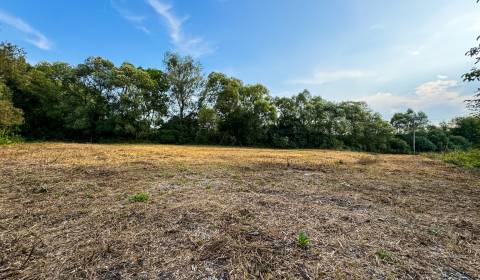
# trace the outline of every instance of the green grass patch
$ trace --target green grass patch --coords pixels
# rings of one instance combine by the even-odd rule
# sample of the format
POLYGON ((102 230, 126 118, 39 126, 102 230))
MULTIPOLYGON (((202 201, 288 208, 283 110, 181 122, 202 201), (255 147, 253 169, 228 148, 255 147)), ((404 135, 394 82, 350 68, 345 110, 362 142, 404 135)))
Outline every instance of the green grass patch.
POLYGON ((147 202, 149 199, 149 194, 145 193, 138 193, 129 197, 129 201, 134 202, 147 202))
POLYGON ((383 249, 379 249, 375 254, 380 260, 388 262, 393 260, 393 254, 389 251, 383 249))

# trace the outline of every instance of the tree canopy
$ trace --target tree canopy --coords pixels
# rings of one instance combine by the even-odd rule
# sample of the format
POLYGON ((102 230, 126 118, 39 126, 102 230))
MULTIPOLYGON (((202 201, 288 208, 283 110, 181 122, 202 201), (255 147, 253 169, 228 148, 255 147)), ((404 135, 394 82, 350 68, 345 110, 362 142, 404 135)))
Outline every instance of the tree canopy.
POLYGON ((200 63, 189 57, 183 57, 173 53, 166 54, 163 69, 145 69, 126 62, 118 66, 103 57, 90 57, 76 66, 61 62, 41 62, 35 65, 27 63, 24 51, 16 46, 4 42, 0 47, 0 129, 16 132, 28 139, 45 139, 83 141, 147 141, 163 143, 192 143, 249 146, 266 146, 282 148, 331 148, 378 152, 408 153, 415 140, 419 151, 442 151, 450 149, 460 149, 479 144, 480 123, 477 118, 460 118, 445 126, 429 125, 426 113, 409 110, 395 114, 389 123, 370 109, 366 103, 349 101, 339 102, 328 101, 305 90, 291 97, 273 97, 265 86, 258 84, 245 84, 239 79, 217 72, 204 75, 200 63))

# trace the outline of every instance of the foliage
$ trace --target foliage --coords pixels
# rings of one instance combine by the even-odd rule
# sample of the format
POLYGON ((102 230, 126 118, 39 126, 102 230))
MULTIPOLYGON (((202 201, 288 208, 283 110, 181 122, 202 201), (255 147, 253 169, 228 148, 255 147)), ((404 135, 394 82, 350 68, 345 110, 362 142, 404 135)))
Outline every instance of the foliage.
POLYGON ((471 144, 467 139, 461 136, 453 135, 452 135, 448 137, 448 149, 451 150, 466 150, 470 148, 471 144))
POLYGON ((391 138, 389 141, 389 149, 388 151, 392 153, 402 154, 403 153, 407 153, 410 151, 410 147, 408 143, 404 140, 399 138, 394 137, 396 138, 391 138))
POLYGON ((480 146, 480 117, 468 116, 470 117, 463 117, 457 118, 453 120, 453 127, 451 130, 452 134, 464 137, 466 139, 470 142, 475 146, 480 146))
POLYGON ((200 63, 187 56, 183 57, 173 53, 167 53, 164 60, 164 70, 150 68, 144 69, 125 62, 118 66, 103 57, 90 57, 78 65, 71 65, 61 62, 43 62, 33 65, 27 63, 24 51, 13 44, 3 43, 0 48, 0 128, 9 135, 15 132, 28 139, 52 139, 96 142, 101 141, 152 141, 175 144, 214 144, 248 146, 268 146, 282 148, 329 148, 376 152, 407 153, 413 145, 412 132, 416 133, 417 147, 422 151, 443 151, 468 148, 469 143, 454 135, 461 136, 478 146, 478 120, 473 118, 457 119, 451 128, 427 126, 428 118, 424 113, 411 111, 395 114, 390 123, 374 112, 364 102, 333 102, 312 95, 307 89, 291 97, 272 97, 268 89, 260 84, 245 84, 240 80, 214 71, 205 78, 200 63))
POLYGON ((174 105, 174 111, 178 113, 178 117, 182 120, 186 117, 185 116, 195 110, 196 102, 195 104, 196 98, 199 98, 204 81, 200 64, 196 62, 190 57, 181 57, 173 53, 167 53, 164 60, 167 72, 167 77, 170 87, 169 93, 170 95, 171 101, 174 105))
POLYGON ((19 136, 13 133, 8 131, 5 129, 0 129, 0 145, 3 145, 17 143, 22 142, 23 139, 19 136))
POLYGON ((129 197, 129 201, 134 202, 145 202, 149 200, 149 195, 146 193, 138 193, 129 197))
POLYGON ((395 113, 392 118, 391 121, 392 126, 397 130, 397 133, 404 133, 402 134, 408 133, 422 129, 428 124, 428 118, 426 114, 422 111, 418 112, 413 111, 412 109, 408 109, 405 113, 395 113))
POLYGON ((301 233, 300 231, 297 241, 298 246, 302 247, 300 248, 305 248, 310 244, 310 240, 308 236, 305 232, 302 231, 301 233))
POLYGON ((472 149, 474 150, 466 151, 455 151, 436 156, 446 162, 461 166, 468 168, 480 168, 480 150, 478 149, 472 149))
POLYGON ((417 136, 415 137, 416 145, 416 150, 420 152, 426 152, 435 151, 437 150, 437 146, 428 139, 427 137, 423 136, 417 136))

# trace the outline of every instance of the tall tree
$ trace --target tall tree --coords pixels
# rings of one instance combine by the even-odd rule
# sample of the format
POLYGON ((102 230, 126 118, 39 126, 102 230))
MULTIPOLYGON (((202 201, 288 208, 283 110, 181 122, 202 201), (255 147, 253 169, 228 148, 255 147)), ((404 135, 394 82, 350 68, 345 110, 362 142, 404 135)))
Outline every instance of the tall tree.
POLYGON ((412 135, 412 146, 414 155, 416 151, 416 134, 419 129, 423 129, 428 123, 428 118, 426 114, 422 111, 416 112, 409 108, 405 113, 397 113, 392 117, 391 122, 392 126, 397 129, 397 133, 404 133, 402 134, 411 133, 412 135))
POLYGON ((165 66, 166 66, 167 76, 170 86, 170 97, 171 101, 174 105, 174 111, 177 113, 180 120, 184 120, 185 117, 196 109, 198 109, 198 101, 201 95, 204 85, 204 79, 202 72, 201 65, 195 61, 190 56, 182 57, 177 54, 171 53, 167 53, 164 60, 165 66))
POLYGON ((78 92, 73 97, 73 106, 74 110, 70 113, 68 118, 71 128, 82 131, 85 137, 86 135, 92 141, 103 134, 107 135, 112 131, 111 124, 111 108, 109 107, 118 97, 118 92, 114 92, 115 84, 115 65, 110 61, 100 57, 88 57, 84 63, 78 65, 75 70, 77 79, 81 86, 78 88, 78 92))

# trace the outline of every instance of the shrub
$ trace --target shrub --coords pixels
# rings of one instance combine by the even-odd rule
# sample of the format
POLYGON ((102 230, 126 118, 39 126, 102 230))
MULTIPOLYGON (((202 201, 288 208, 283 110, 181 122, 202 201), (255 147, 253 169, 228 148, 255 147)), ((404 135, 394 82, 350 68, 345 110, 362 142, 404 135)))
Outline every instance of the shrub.
POLYGON ((415 138, 416 140, 416 151, 419 152, 423 152, 436 151, 438 147, 427 138, 423 136, 420 136, 415 138))
POLYGON ((161 143, 170 144, 176 143, 177 138, 176 140, 175 130, 165 129, 160 131, 158 138, 161 143))
POLYGON ((451 150, 467 150, 471 145, 469 141, 465 138, 461 136, 460 136, 453 135, 448 138, 448 148, 451 150))
POLYGON ((461 166, 468 168, 480 168, 480 149, 473 149, 475 150, 465 151, 457 151, 446 153, 442 155, 440 155, 440 157, 443 161, 461 166))
POLYGON ((21 137, 14 134, 4 129, 0 129, 0 145, 3 145, 17 143, 22 141, 23 140, 21 137))
POLYGON ((411 149, 411 148, 407 142, 402 139, 398 138, 395 137, 395 138, 390 139, 388 144, 389 148, 389 152, 394 153, 409 153, 411 149))
POLYGON ((273 141, 273 143, 274 147, 279 148, 286 148, 290 147, 289 138, 286 136, 274 136, 273 141))
POLYGON ((144 202, 148 201, 149 197, 150 196, 146 193, 137 193, 137 194, 130 196, 129 199, 132 202, 144 202))

